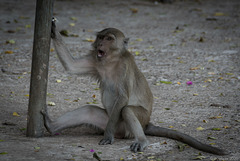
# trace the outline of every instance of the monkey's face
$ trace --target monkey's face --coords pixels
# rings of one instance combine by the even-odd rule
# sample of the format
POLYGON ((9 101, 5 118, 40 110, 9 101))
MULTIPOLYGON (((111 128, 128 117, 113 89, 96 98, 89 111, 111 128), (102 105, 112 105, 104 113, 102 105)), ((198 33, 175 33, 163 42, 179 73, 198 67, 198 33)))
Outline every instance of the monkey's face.
POLYGON ((102 35, 101 34, 97 35, 96 43, 97 57, 97 58, 101 59, 109 56, 113 51, 118 49, 116 45, 116 40, 117 40, 115 36, 115 35, 108 33, 110 34, 102 35))
POLYGON ((125 44, 124 46, 125 41, 125 37, 123 33, 120 30, 112 28, 107 28, 97 33, 97 36, 95 41, 93 44, 93 46, 97 59, 102 61, 103 60, 110 60, 114 57, 118 57, 120 56, 123 49, 125 49, 125 44))

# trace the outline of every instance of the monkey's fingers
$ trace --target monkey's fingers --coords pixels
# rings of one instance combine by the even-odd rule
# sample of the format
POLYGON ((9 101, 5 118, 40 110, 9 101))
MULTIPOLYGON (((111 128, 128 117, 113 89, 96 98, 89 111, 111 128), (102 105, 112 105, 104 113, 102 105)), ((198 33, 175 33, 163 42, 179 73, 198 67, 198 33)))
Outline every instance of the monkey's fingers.
POLYGON ((143 150, 143 145, 142 147, 141 143, 135 142, 137 143, 133 143, 130 147, 130 150, 134 152, 134 153, 138 152, 142 152, 143 150))
POLYGON ((99 143, 99 145, 103 145, 112 144, 113 143, 113 139, 102 139, 99 143))
POLYGON ((51 33, 51 38, 55 38, 56 36, 56 22, 57 20, 54 16, 52 19, 51 33))

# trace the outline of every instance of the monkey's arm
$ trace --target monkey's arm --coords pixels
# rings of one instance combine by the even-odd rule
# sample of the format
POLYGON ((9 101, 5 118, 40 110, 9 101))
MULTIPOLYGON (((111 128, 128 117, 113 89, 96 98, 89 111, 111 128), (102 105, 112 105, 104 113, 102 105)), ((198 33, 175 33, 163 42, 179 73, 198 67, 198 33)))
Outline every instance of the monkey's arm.
POLYGON ((122 109, 127 105, 127 98, 126 98, 122 96, 118 96, 116 99, 112 108, 112 111, 109 117, 109 121, 108 121, 104 134, 104 138, 98 143, 101 145, 112 144, 114 140, 114 136, 116 129, 118 123, 120 118, 122 109))
POLYGON ((55 19, 52 20, 51 36, 57 53, 60 61, 65 69, 67 71, 74 74, 85 74, 89 73, 90 74, 95 71, 93 60, 91 56, 86 56, 82 58, 78 59, 74 59, 70 53, 70 52, 63 41, 61 36, 59 32, 56 29, 55 19))

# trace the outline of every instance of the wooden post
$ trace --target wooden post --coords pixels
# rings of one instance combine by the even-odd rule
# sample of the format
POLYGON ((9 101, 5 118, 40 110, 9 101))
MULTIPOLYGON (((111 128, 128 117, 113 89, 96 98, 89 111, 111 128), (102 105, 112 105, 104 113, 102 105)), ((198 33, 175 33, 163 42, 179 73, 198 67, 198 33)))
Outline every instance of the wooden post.
POLYGON ((50 44, 51 36, 50 38, 51 30, 51 26, 53 11, 53 0, 37 0, 36 9, 35 20, 34 39, 33 43, 32 66, 31 72, 30 93, 29 104, 28 109, 27 132, 27 136, 32 137, 39 137, 43 136, 43 124, 44 126, 43 118, 40 111, 45 108, 46 104, 46 96, 47 90, 48 74, 49 58, 50 44))

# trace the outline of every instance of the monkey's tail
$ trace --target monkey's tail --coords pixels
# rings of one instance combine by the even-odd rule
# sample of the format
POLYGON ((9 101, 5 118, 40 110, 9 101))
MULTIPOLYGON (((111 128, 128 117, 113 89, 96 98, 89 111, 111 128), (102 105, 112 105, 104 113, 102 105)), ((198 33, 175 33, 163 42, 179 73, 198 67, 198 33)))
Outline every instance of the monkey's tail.
POLYGON ((202 151, 214 154, 221 155, 225 155, 229 154, 229 153, 221 149, 205 144, 204 144, 192 137, 183 133, 173 130, 156 126, 150 123, 149 124, 144 132, 145 132, 146 135, 154 136, 165 137, 170 138, 175 140, 180 141, 189 145, 192 147, 202 151))

